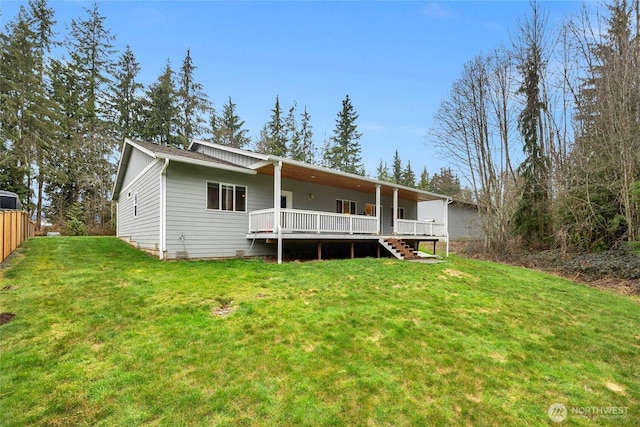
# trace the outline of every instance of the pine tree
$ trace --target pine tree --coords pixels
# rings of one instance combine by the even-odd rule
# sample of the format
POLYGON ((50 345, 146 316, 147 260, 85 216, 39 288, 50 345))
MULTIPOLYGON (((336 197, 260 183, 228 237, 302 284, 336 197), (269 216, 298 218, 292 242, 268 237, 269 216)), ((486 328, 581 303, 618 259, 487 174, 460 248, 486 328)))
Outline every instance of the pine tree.
POLYGON ((158 78, 156 82, 149 87, 146 93, 145 120, 145 126, 144 135, 146 139, 159 144, 184 148, 183 141, 179 140, 176 135, 176 130, 179 111, 178 106, 177 90, 176 90, 173 71, 169 60, 168 59, 164 71, 158 78))
POLYGON ((386 163, 383 163, 383 160, 380 160, 380 162, 376 170, 376 179, 386 182, 391 182, 392 178, 390 174, 386 163))
POLYGON ((71 19, 70 32, 66 40, 70 58, 69 67, 77 75, 76 86, 74 91, 78 93, 79 108, 76 112, 82 126, 82 133, 76 135, 80 140, 77 145, 86 164, 77 183, 79 188, 79 202, 83 202, 83 210, 85 214, 85 221, 89 229, 102 232, 110 223, 111 207, 110 200, 111 180, 115 172, 115 166, 111 161, 118 143, 113 137, 112 124, 108 121, 109 109, 109 94, 112 90, 112 78, 114 71, 113 56, 115 52, 112 44, 115 38, 105 25, 106 17, 100 14, 97 3, 93 3, 92 9, 85 9, 87 16, 81 20, 71 19))
POLYGON ((305 106, 303 113, 301 115, 300 130, 301 146, 300 155, 294 160, 299 160, 311 164, 315 164, 316 151, 313 140, 313 129, 310 120, 310 116, 305 106))
POLYGON ((284 121, 285 132, 287 141, 287 149, 288 155, 291 159, 300 161, 304 153, 302 151, 302 137, 297 124, 296 115, 297 103, 294 101, 288 112, 287 116, 284 121))
POLYGON ((541 243, 548 239, 551 233, 548 187, 550 181, 549 174, 549 160, 546 156, 542 132, 543 114, 544 105, 541 99, 541 88, 542 74, 545 64, 542 55, 541 37, 544 25, 539 15, 537 7, 533 3, 533 16, 530 22, 523 28, 525 39, 524 53, 520 60, 518 67, 522 75, 523 80, 518 92, 525 97, 525 105, 519 116, 518 125, 523 137, 523 148, 525 159, 518 169, 523 182, 519 204, 514 214, 513 220, 516 232, 524 238, 526 243, 541 243))
POLYGON ((359 140, 362 134, 357 131, 357 126, 356 122, 359 116, 355 111, 348 95, 345 98, 342 102, 342 110, 337 114, 336 125, 333 135, 330 139, 330 143, 324 153, 324 163, 330 168, 354 174, 364 175, 365 172, 361 157, 361 148, 359 140))
POLYGON ((189 49, 188 49, 179 72, 178 106, 179 112, 178 126, 177 129, 179 144, 186 148, 192 138, 201 136, 205 131, 203 114, 210 110, 210 105, 207 96, 203 91, 203 86, 195 81, 194 73, 197 68, 193 64, 189 49))
POLYGON ((431 184, 426 166, 425 166, 420 176, 420 180, 417 186, 418 189, 425 191, 431 191, 431 184))
POLYGON ((213 142, 241 149, 246 147, 251 141, 248 135, 248 130, 243 128, 245 123, 236 113, 236 104, 233 103, 230 96, 228 101, 223 107, 223 112, 221 117, 217 117, 214 110, 212 115, 211 124, 214 135, 213 142))
POLYGON ((117 138, 119 143, 123 142, 125 138, 137 138, 143 136, 142 122, 141 118, 142 110, 142 100, 140 93, 144 87, 142 84, 136 81, 140 71, 140 67, 129 45, 127 45, 116 66, 115 79, 111 96, 111 112, 115 126, 117 138))
POLYGON ((439 173, 434 173, 434 174, 431 180, 431 191, 435 193, 446 195, 452 197, 458 197, 461 193, 461 187, 459 178, 452 172, 451 168, 441 168, 439 173))
POLYGON ((397 149, 395 151, 394 157, 392 165, 392 173, 391 178, 393 183, 401 184, 403 181, 403 173, 402 162, 397 149))
POLYGON ((5 174, 9 169, 12 174, 19 173, 22 175, 12 177, 13 182, 22 182, 28 196, 24 200, 23 206, 36 213, 36 224, 39 229, 41 220, 45 169, 44 165, 46 154, 54 139, 56 106, 49 97, 46 78, 47 68, 45 56, 55 44, 53 40, 54 13, 44 0, 30 0, 27 8, 21 6, 15 21, 8 23, 6 33, 0 34, 0 52, 2 59, 0 63, 0 136, 2 140, 10 143, 10 148, 5 145, 4 155, 9 157, 16 165, 5 169, 5 174), (31 190, 34 178, 37 184, 36 205, 31 202, 31 190))
POLYGON ((272 112, 270 121, 266 123, 263 129, 260 133, 260 137, 256 143, 256 151, 267 154, 272 154, 277 156, 286 157, 287 155, 287 140, 285 124, 282 118, 282 111, 280 106, 279 97, 276 97, 274 108, 270 111, 272 112))
POLYGON ((416 179, 415 174, 411 166, 410 160, 409 162, 408 160, 406 168, 402 171, 402 185, 404 185, 408 187, 416 187, 416 182, 415 184, 416 179))

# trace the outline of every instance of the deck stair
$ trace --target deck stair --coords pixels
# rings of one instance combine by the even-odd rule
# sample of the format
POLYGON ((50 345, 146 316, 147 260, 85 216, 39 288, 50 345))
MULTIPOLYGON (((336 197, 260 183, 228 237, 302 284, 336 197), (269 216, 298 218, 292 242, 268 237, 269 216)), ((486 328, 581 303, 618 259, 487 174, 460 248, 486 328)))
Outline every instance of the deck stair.
POLYGON ((379 243, 393 255, 397 258, 403 260, 411 260, 416 259, 419 257, 414 249, 410 247, 407 243, 400 239, 380 239, 379 243))

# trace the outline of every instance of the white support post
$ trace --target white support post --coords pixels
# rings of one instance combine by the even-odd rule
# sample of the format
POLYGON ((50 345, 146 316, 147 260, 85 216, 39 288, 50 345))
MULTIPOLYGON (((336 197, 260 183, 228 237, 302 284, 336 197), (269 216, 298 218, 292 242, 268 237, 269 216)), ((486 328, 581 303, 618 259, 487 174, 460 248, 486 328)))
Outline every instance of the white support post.
POLYGON ((446 247, 446 252, 445 256, 448 257, 449 255, 449 243, 448 222, 448 206, 454 201, 451 199, 447 199, 444 204, 444 228, 446 247))
POLYGON ((397 236, 398 222, 398 189, 394 187, 393 192, 393 234, 397 236))
POLYGON ((274 164, 274 229, 277 233, 278 248, 277 249, 277 259, 278 264, 282 264, 282 245, 281 222, 281 177, 282 163, 283 162, 279 161, 274 164))
POLYGON ((376 221, 377 225, 376 226, 377 234, 380 235, 381 233, 381 208, 380 204, 381 198, 381 186, 380 184, 376 184, 376 191, 375 195, 376 199, 376 221))

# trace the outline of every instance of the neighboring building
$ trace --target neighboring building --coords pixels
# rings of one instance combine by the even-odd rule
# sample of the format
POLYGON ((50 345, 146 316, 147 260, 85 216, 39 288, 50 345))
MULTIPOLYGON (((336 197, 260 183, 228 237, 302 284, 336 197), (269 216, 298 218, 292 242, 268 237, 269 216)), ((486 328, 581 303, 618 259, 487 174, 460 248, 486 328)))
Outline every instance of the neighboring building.
POLYGON ((482 226, 478 206, 474 203, 457 200, 450 200, 448 204, 448 210, 446 206, 447 202, 443 200, 432 200, 419 202, 418 213, 418 220, 423 221, 433 220, 436 222, 446 222, 448 225, 448 236, 451 241, 478 240, 483 239, 482 226))
POLYGON ((305 251, 316 251, 319 258, 323 251, 345 251, 352 256, 368 255, 385 247, 395 246, 399 240, 416 248, 420 241, 448 241, 445 222, 418 222, 418 202, 433 200, 446 201, 448 197, 270 155, 260 154, 202 141, 193 141, 188 149, 184 150, 138 141, 125 140, 113 192, 117 207, 117 236, 143 249, 155 252, 162 259, 191 258, 218 258, 248 256, 277 256, 279 261, 285 256, 296 257, 305 251))
POLYGON ((21 210, 22 208, 21 202, 20 202, 18 194, 8 191, 0 190, 0 210, 21 210))

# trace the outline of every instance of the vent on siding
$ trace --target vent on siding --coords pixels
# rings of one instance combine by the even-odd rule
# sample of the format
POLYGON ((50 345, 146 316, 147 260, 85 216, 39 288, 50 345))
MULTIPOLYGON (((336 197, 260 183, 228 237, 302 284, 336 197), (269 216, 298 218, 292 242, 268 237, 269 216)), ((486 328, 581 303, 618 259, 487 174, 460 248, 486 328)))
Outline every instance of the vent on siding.
POLYGON ((176 259, 188 259, 188 253, 185 251, 176 251, 176 259))
POLYGON ((237 258, 241 258, 245 256, 245 251, 243 250, 236 250, 236 256, 237 258))

